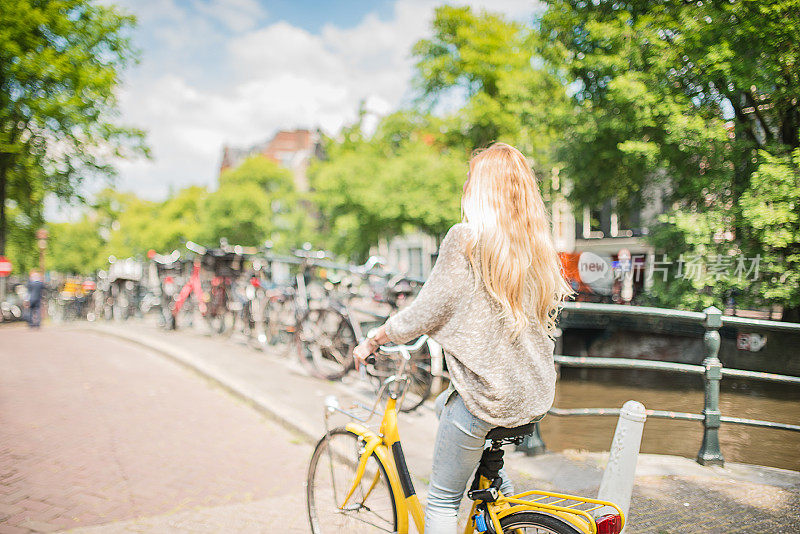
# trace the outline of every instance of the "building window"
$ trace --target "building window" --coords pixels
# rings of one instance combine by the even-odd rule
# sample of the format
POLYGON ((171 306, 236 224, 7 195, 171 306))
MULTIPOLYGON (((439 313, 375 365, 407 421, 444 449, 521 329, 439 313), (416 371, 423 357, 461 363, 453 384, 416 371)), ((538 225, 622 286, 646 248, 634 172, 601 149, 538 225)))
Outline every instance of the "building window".
POLYGON ((619 237, 631 237, 639 233, 638 231, 639 223, 639 214, 637 210, 631 209, 625 209, 616 213, 617 227, 616 235, 619 237))
POLYGON ((605 234, 602 229, 603 213, 601 209, 595 209, 587 207, 584 209, 583 220, 582 237, 586 239, 595 238, 602 238, 605 234))
POLYGON ((423 276, 422 249, 421 247, 408 247, 408 258, 409 274, 412 276, 421 278, 423 276))

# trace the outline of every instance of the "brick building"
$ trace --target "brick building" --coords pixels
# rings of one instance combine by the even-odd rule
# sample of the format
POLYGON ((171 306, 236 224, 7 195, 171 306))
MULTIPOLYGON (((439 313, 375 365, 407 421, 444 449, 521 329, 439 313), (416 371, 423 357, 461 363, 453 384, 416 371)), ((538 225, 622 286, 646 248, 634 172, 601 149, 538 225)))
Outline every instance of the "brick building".
POLYGON ((248 148, 239 148, 223 145, 220 173, 226 170, 237 166, 248 157, 255 155, 262 155, 293 171, 295 184, 299 192, 307 192, 309 188, 307 169, 312 157, 322 157, 322 147, 320 141, 320 135, 318 130, 297 129, 278 131, 271 139, 248 148))

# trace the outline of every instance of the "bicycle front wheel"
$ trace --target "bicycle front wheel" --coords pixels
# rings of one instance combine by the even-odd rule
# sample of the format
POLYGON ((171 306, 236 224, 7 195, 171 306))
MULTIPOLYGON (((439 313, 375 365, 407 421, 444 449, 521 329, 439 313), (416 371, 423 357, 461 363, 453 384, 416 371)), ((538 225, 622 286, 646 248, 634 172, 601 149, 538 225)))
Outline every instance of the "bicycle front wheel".
POLYGON ((578 530, 559 519, 553 516, 536 512, 518 512, 509 515, 501 519, 500 522, 504 534, 582 534, 578 530))
POLYGON ((385 468, 376 455, 372 454, 367 461, 366 470, 358 485, 345 506, 341 507, 354 481, 359 460, 365 444, 356 434, 340 427, 325 435, 317 444, 310 462, 307 479, 307 510, 313 534, 372 533, 378 531, 397 532, 397 515, 394 496, 385 468))

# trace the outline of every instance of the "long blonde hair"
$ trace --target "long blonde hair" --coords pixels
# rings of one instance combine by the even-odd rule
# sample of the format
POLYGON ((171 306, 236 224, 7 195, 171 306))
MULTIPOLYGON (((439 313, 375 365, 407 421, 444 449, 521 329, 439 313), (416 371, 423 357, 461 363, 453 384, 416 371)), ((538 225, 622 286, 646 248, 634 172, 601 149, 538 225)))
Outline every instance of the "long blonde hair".
POLYGON ((474 269, 490 294, 499 304, 514 336, 518 336, 535 319, 548 335, 553 335, 557 315, 561 304, 573 291, 564 278, 561 264, 552 241, 550 223, 536 179, 525 158, 519 150, 505 143, 496 143, 471 157, 469 177, 465 185, 461 204, 463 221, 472 228, 473 239, 467 244, 466 253, 474 269), (475 251, 479 257, 479 263, 475 258, 475 251))

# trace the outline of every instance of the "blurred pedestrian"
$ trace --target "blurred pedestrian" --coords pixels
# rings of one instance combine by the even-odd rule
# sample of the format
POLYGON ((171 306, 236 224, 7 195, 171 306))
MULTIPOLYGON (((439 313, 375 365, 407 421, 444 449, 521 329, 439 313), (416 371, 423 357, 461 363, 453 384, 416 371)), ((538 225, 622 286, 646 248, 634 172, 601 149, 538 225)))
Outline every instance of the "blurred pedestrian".
POLYGON ((28 302, 29 306, 28 323, 31 328, 36 328, 40 327, 41 317, 41 304, 44 288, 44 284, 42 274, 36 268, 30 272, 29 280, 27 284, 28 302))

